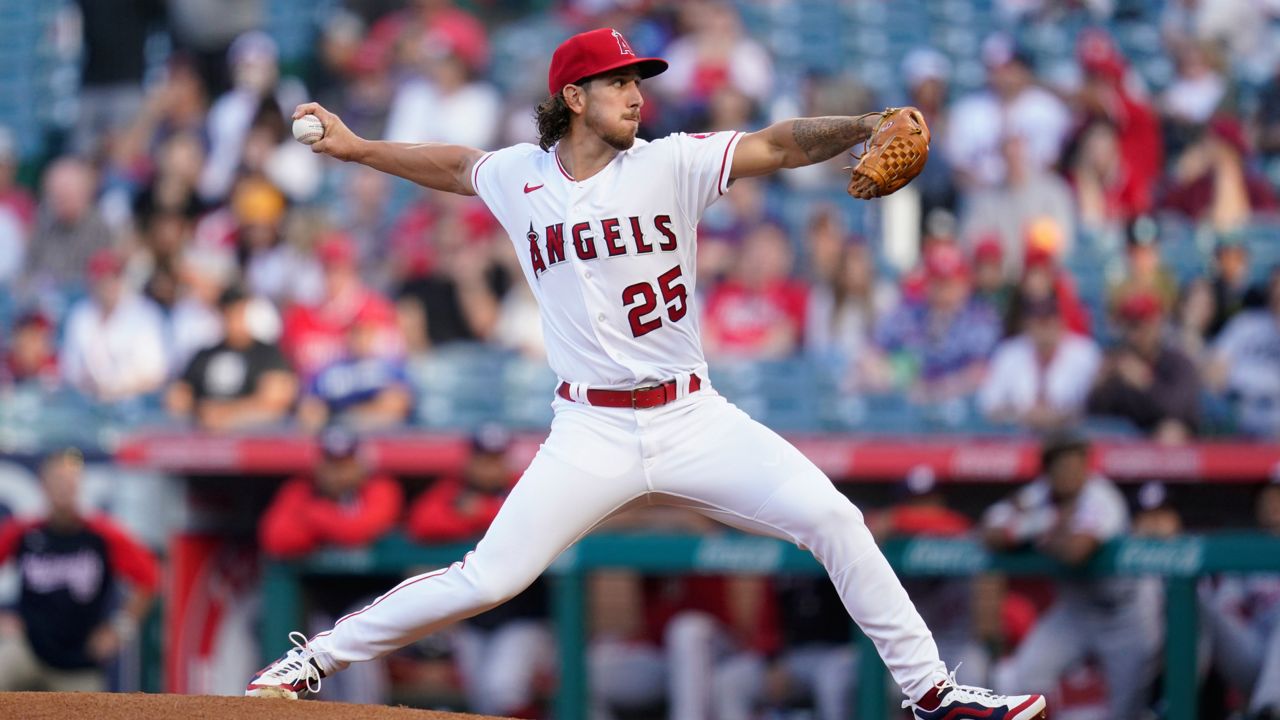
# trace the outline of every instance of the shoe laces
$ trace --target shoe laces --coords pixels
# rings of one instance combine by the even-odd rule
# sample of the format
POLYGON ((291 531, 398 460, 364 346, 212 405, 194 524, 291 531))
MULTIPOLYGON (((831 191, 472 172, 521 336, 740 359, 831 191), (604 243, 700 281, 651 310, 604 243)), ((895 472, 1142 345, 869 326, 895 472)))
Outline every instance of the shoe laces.
POLYGON ((287 652, 283 662, 272 668, 269 674, 277 678, 283 683, 292 685, 302 679, 308 691, 313 694, 318 693, 321 687, 322 676, 320 670, 312 661, 315 652, 307 645, 307 638, 302 632, 293 631, 288 636, 294 647, 287 652))
MULTIPOLYGON (((951 670, 944 679, 939 681, 935 686, 939 693, 939 697, 943 696, 943 691, 950 691, 947 697, 962 702, 979 701, 999 701, 1004 697, 995 693, 990 689, 959 684, 956 679, 956 674, 963 663, 958 663, 955 669, 951 670)), ((902 708, 909 708, 914 704, 909 701, 905 701, 902 708)))

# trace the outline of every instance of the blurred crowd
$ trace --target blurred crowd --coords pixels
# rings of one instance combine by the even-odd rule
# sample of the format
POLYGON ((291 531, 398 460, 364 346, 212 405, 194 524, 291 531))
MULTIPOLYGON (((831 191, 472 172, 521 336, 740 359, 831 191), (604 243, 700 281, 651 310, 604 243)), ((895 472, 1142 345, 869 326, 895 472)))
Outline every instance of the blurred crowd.
MULTIPOLYGON (((980 44, 985 86, 969 92, 952 88, 948 55, 917 47, 897 67, 901 97, 880 98, 851 74, 806 76, 798 104, 784 101, 768 47, 746 31, 738 7, 723 1, 614 3, 565 0, 548 17, 564 32, 611 23, 673 66, 647 86, 642 133, 653 137, 677 130, 753 129, 788 115, 853 114, 901 101, 921 107, 934 132, 926 173, 906 191, 907 246, 854 228, 840 203, 806 202, 802 218, 779 207, 841 187, 841 160, 767 180, 742 180, 706 215, 700 228, 698 290, 707 355, 714 363, 808 357, 848 395, 892 394, 922 405, 968 402, 993 423, 1045 431, 1089 417, 1113 417, 1163 442, 1182 442, 1208 432, 1280 438, 1280 275, 1254 258, 1277 258, 1276 184, 1262 171, 1280 157, 1280 75, 1243 103, 1236 87, 1260 72, 1250 33, 1225 32, 1222 17, 1266 24, 1275 11, 1264 3, 1177 0, 1162 10, 1160 33, 1176 72, 1162 89, 1148 87, 1104 28, 1123 3, 996 2, 1007 29, 980 44), (1038 72, 1018 33, 1075 12, 1095 23, 1079 35, 1069 79, 1038 72), (1206 258, 1190 269, 1169 267, 1169 227, 1194 228, 1206 258)), ((527 17, 517 3, 462 7, 448 0, 347 1, 317 12, 313 55, 287 73, 276 41, 261 29, 262 1, 81 2, 83 67, 79 119, 42 159, 25 157, 9 132, 0 130, 0 288, 9 329, 0 343, 0 387, 68 388, 105 405, 149 403, 211 431, 295 421, 311 429, 339 419, 372 428, 410 422, 418 394, 406 364, 450 343, 476 343, 536 359, 544 354, 535 306, 504 233, 477 199, 428 193, 364 168, 322 160, 290 137, 288 116, 299 101, 317 98, 364 136, 493 147, 533 139, 537 82, 505 90, 491 67, 491 37, 527 17), (171 46, 161 61, 147 41, 159 32, 171 46)))

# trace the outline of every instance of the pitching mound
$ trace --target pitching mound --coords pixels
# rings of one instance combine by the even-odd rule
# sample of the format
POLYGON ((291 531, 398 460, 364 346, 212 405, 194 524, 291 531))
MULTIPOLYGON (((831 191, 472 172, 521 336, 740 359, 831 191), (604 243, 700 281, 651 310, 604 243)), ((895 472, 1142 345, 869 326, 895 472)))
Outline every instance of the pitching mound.
POLYGON ((70 719, 111 720, 370 720, 487 720, 479 716, 434 712, 410 709, 322 702, 233 697, 95 693, 0 693, 0 718, 19 720, 66 720, 70 719))

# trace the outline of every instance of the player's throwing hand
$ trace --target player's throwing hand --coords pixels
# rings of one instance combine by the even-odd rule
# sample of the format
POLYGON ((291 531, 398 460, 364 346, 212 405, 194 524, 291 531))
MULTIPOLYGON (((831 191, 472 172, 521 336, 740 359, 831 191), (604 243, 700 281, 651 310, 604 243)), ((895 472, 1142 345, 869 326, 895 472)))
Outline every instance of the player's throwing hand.
POLYGON ((360 147, 364 141, 346 126, 340 118, 317 103, 311 102, 298 105, 292 116, 293 121, 309 114, 316 115, 323 127, 323 137, 318 141, 310 145, 313 152, 322 153, 343 161, 349 161, 357 159, 360 147))

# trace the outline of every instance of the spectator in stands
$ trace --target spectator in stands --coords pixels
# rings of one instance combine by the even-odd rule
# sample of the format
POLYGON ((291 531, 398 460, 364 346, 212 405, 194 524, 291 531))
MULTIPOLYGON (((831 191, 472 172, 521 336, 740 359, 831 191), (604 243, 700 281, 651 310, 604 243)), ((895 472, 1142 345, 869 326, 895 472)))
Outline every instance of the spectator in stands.
POLYGON ((999 236, 992 234, 981 238, 975 243, 972 254, 972 263, 974 270, 974 283, 973 292, 976 300, 986 303, 998 317, 1005 317, 1008 312, 1015 287, 1006 280, 1007 275, 1004 264, 1004 250, 999 236))
POLYGON ((838 371, 847 372, 856 368, 862 354, 870 343, 872 334, 879 321, 894 309, 898 301, 898 290, 890 283, 877 277, 874 252, 864 238, 856 237, 844 243, 833 269, 835 274, 829 280, 816 282, 810 287, 807 305, 807 323, 804 333, 805 347, 808 354, 825 362, 838 371))
POLYGON ((281 346, 304 381, 308 383, 322 368, 343 356, 351 327, 359 322, 379 328, 373 342, 378 356, 395 357, 403 354, 404 346, 396 324, 395 310, 388 300, 364 285, 358 273, 356 251, 353 243, 345 235, 333 234, 321 241, 317 251, 324 273, 324 296, 316 305, 295 305, 286 312, 281 346))
POLYGON ((1245 237, 1239 233, 1220 233, 1216 239, 1211 285, 1214 304, 1212 317, 1204 335, 1206 339, 1216 337, 1232 318, 1244 309, 1251 290, 1250 277, 1250 256, 1245 237))
MULTIPOLYGON (((453 639, 471 711, 488 715, 529 717, 538 692, 538 681, 553 672, 554 643, 547 622, 547 588, 540 579, 507 604, 462 622, 453 639)), ((499 425, 484 425, 472 436, 471 451, 462 477, 441 477, 412 504, 406 524, 409 537, 420 542, 439 543, 473 541, 483 535, 513 486, 516 474, 508 460, 512 436, 499 425)))
POLYGON ((1116 323, 1120 307, 1130 298, 1137 296, 1152 296, 1158 300, 1161 312, 1166 315, 1172 311, 1177 299, 1177 282, 1163 264, 1159 248, 1158 228, 1151 217, 1143 216, 1130 225, 1126 238, 1127 248, 1127 261, 1126 272, 1118 282, 1112 283, 1108 290, 1108 308, 1112 323, 1116 323))
POLYGON ((50 318, 40 310, 30 310, 19 316, 15 321, 3 355, 0 359, 0 389, 26 385, 32 385, 51 390, 61 384, 55 340, 55 328, 50 318))
POLYGON ((343 356, 319 370, 309 383, 298 410, 298 420, 304 427, 317 428, 331 422, 339 422, 362 429, 386 428, 405 423, 413 407, 413 396, 403 355, 389 356, 379 353, 378 337, 383 328, 378 324, 357 319, 348 332, 346 350, 343 356))
POLYGON ((344 189, 336 200, 335 215, 335 228, 352 238, 358 252, 360 275, 374 288, 384 293, 392 290, 396 270, 391 252, 392 216, 390 202, 390 185, 387 175, 363 166, 356 166, 343 176, 344 189))
POLYGON ((1033 223, 1050 221, 1059 229, 1061 240, 1058 249, 1058 257, 1065 258, 1072 252, 1075 238, 1075 209, 1070 189, 1064 180, 1048 168, 1032 164, 1026 154, 1029 147, 1026 137, 1007 135, 1001 145, 1005 170, 1001 181, 972 192, 961 220, 960 237, 972 239, 994 232, 1002 241, 1006 266, 1015 271, 1021 268, 1023 260, 1024 239, 1033 223))
POLYGON ((810 575, 775 575, 767 580, 766 591, 774 597, 766 606, 777 616, 769 622, 779 628, 781 645, 777 653, 767 654, 755 648, 736 653, 719 664, 715 673, 712 716, 718 720, 748 720, 759 717, 782 717, 795 705, 812 705, 816 720, 844 720, 853 716, 853 695, 857 654, 851 642, 846 610, 829 579, 810 575))
POLYGON ((1119 346, 1107 354, 1087 402, 1089 415, 1111 416, 1127 419, 1158 442, 1175 444, 1187 441, 1197 432, 1201 383, 1198 371, 1189 358, 1164 336, 1164 312, 1158 298, 1151 293, 1131 295, 1118 309, 1124 335, 1119 346))
POLYGON ((997 34, 987 38, 982 47, 982 59, 987 69, 988 89, 962 98, 952 105, 948 119, 947 158, 957 174, 957 180, 963 189, 997 186, 1005 181, 1006 167, 1001 145, 1009 138, 1023 138, 1025 147, 1021 149, 1029 175, 1051 168, 1057 163, 1071 124, 1070 114, 1062 101, 1038 84, 1029 54, 1009 37, 997 34))
POLYGON ((28 248, 24 280, 40 290, 50 285, 59 289, 76 286, 91 255, 101 249, 113 246, 116 239, 94 204, 97 188, 95 173, 87 163, 74 157, 63 157, 51 163, 44 173, 39 216, 34 234, 28 248))
POLYGON ((92 291, 91 296, 74 305, 67 316, 59 363, 64 378, 69 385, 95 400, 110 403, 129 400, 158 391, 165 380, 168 370, 163 316, 153 303, 126 287, 122 275, 124 267, 122 258, 112 249, 103 249, 96 252, 87 263, 87 272, 92 291))
MULTIPOLYGON (((743 178, 735 182, 722 201, 709 208, 698 228, 697 267, 700 289, 710 288, 732 273, 740 255, 744 240, 753 230, 766 223, 777 223, 768 215, 764 181, 758 178, 743 178)), ((815 244, 832 249, 843 241, 844 232, 840 218, 834 212, 818 207, 809 218, 809 245, 812 250, 815 244)), ((812 258, 813 267, 833 273, 836 259, 832 254, 830 266, 818 266, 819 258, 812 258)))
POLYGON ((143 189, 134 202, 146 207, 179 207, 190 196, 194 196, 205 159, 204 134, 209 101, 206 87, 189 58, 175 55, 167 62, 162 80, 150 89, 139 112, 114 145, 111 163, 143 189), (184 152, 174 152, 174 145, 181 146, 184 152), (156 157, 160 167, 151 167, 156 157), (197 154, 198 163, 188 162, 197 154))
POLYGON ((783 229, 776 225, 766 224, 758 227, 745 238, 732 274, 708 294, 705 306, 703 340, 708 358, 777 359, 792 356, 799 349, 805 324, 807 289, 790 276, 793 260, 789 239, 783 229))
MULTIPOLYGON (((961 680, 967 682, 986 684, 990 661, 985 650, 976 639, 974 616, 975 581, 965 578, 917 578, 906 581, 905 586, 915 605, 930 627, 941 655, 949 665, 962 665, 961 680)), ((933 467, 920 464, 909 471, 896 490, 895 502, 887 509, 869 514, 868 527, 879 542, 912 537, 957 538, 969 535, 974 525, 968 517, 949 506, 933 467)))
POLYGON ((930 247, 925 259, 926 280, 925 299, 906 301, 881 321, 875 330, 875 345, 879 352, 867 354, 869 362, 862 370, 871 388, 884 390, 894 385, 906 387, 921 400, 941 400, 971 395, 980 385, 988 357, 1000 336, 999 322, 989 306, 974 299, 971 294, 968 264, 962 252, 952 244, 937 244, 930 247))
POLYGON ((18 632, 0 636, 0 691, 104 691, 107 685, 103 666, 133 642, 160 585, 156 558, 127 531, 105 516, 84 514, 79 500, 84 458, 77 450, 63 450, 47 456, 40 467, 41 485, 47 504, 47 515, 38 519, 12 519, 0 527, 0 565, 12 559, 19 575, 18 632))
MULTIPOLYGON (((432 231, 435 253, 426 272, 403 283, 396 294, 398 318, 408 346, 413 352, 424 352, 434 347, 461 341, 487 341, 494 331, 502 299, 513 281, 507 269, 494 260, 493 246, 497 243, 487 211, 483 216, 474 206, 454 206, 447 209, 432 231)), ((504 236, 500 242, 510 244, 504 236)))
POLYGON ((1176 76, 1164 91, 1161 98, 1161 112, 1170 123, 1175 139, 1180 135, 1184 137, 1190 129, 1203 126, 1219 108, 1227 90, 1226 82, 1217 68, 1220 60, 1207 46, 1197 42, 1177 43, 1172 50, 1175 56, 1176 76))
POLYGON ((502 100, 496 88, 489 83, 472 77, 465 59, 444 46, 424 57, 417 75, 401 84, 392 102, 385 133, 386 140, 397 142, 442 142, 482 148, 494 147, 502 114, 502 100))
POLYGON ((1271 164, 1280 153, 1280 62, 1276 62, 1267 84, 1260 90, 1259 104, 1252 123, 1257 130, 1257 140, 1259 153, 1271 164))
POLYGON ((1077 57, 1085 76, 1078 100, 1087 118, 1077 133, 1075 158, 1068 163, 1083 226, 1092 229, 1120 228, 1153 207, 1155 187, 1163 170, 1163 150, 1159 118, 1147 100, 1133 89, 1126 60, 1108 34, 1104 30, 1091 29, 1081 33, 1077 46, 1077 57))
POLYGON ((217 202, 229 196, 243 157, 247 139, 255 120, 261 113, 274 111, 282 119, 295 107, 306 100, 306 90, 298 80, 288 77, 281 78, 278 65, 278 48, 269 35, 256 29, 238 36, 226 53, 233 86, 213 103, 208 116, 209 151, 199 184, 200 195, 206 202, 217 202))
POLYGON ((209 216, 202 225, 207 226, 218 221, 227 223, 228 239, 233 246, 244 282, 249 292, 266 297, 281 305, 316 302, 321 293, 322 280, 313 260, 284 239, 288 205, 283 193, 273 184, 261 176, 248 176, 238 181, 232 194, 229 217, 222 212, 223 217, 209 216))
POLYGON ((760 44, 744 33, 737 11, 731 3, 714 0, 687 4, 680 6, 680 21, 687 34, 677 37, 668 47, 664 54, 670 63, 670 70, 653 81, 659 91, 673 98, 679 106, 687 110, 705 108, 717 90, 726 85, 736 89, 762 107, 771 101, 770 93, 773 86, 773 68, 771 55, 760 44))
MULTIPOLYGON (((172 368, 179 369, 186 368, 192 357, 200 350, 217 344, 223 337, 222 319, 218 301, 224 290, 232 285, 236 272, 234 259, 229 251, 211 247, 189 247, 178 261, 178 277, 179 285, 176 302, 168 314, 168 334, 172 368)), ((278 335, 279 318, 271 307, 271 318, 277 332, 255 333, 256 338, 274 340, 278 335)), ((269 302, 264 297, 262 304, 269 306, 269 302)))
POLYGON ((318 439, 321 459, 314 473, 291 478, 280 488, 261 520, 259 539, 264 551, 275 557, 287 559, 296 558, 326 547, 362 548, 392 531, 403 509, 403 495, 400 485, 389 475, 371 472, 358 435, 340 426, 330 426, 320 433, 318 439))
POLYGON ((1011 295, 1004 321, 1004 334, 1009 337, 1022 332, 1022 307, 1024 303, 1051 297, 1056 297, 1065 328, 1071 332, 1087 336, 1092 334, 1092 324, 1089 312, 1081 298, 1073 275, 1060 265, 1057 255, 1060 234, 1056 226, 1049 222, 1033 224, 1027 235, 1023 269, 1016 290, 1011 295))
POLYGON ((1100 361, 1100 351, 1092 339, 1068 331, 1064 328, 1056 296, 1027 301, 1022 308, 1023 329, 1020 334, 1001 343, 994 352, 986 377, 978 394, 978 403, 985 415, 994 422, 1009 422, 1038 431, 1047 431, 1072 424, 1080 419, 1100 361))
POLYGON ((176 49, 192 58, 203 82, 212 94, 222 93, 233 81, 227 60, 228 48, 236 38, 262 24, 265 3, 261 0, 169 0, 167 4, 169 13, 169 28, 176 49))
POLYGON ((1194 221, 1207 223, 1220 232, 1235 230, 1249 222, 1254 212, 1275 209, 1277 205, 1275 195, 1267 180, 1250 167, 1251 153, 1244 129, 1238 121, 1226 115, 1218 115, 1209 121, 1204 131, 1177 160, 1171 184, 1162 201, 1164 207, 1182 214, 1194 221))
POLYGON ((190 418, 201 429, 218 432, 240 430, 277 424, 287 418, 298 394, 298 382, 278 346, 254 338, 249 318, 252 299, 240 288, 234 286, 224 290, 218 300, 224 334, 221 342, 197 352, 167 393, 166 402, 170 413, 177 417, 190 418))
MULTIPOLYGON (((1091 578, 1059 580, 1055 601, 1020 646, 996 686, 1027 685, 1045 689, 1051 697, 1065 671, 1091 653, 1100 661, 1107 681, 1108 718, 1138 718, 1143 716, 1160 646, 1161 615, 1150 611, 1158 602, 1157 588, 1133 578, 1091 578)), ((1125 498, 1110 480, 1090 470, 1090 442, 1075 431, 1061 431, 1049 436, 1042 447, 1042 476, 986 511, 983 520, 985 542, 996 552, 1033 547, 1073 568, 1085 565, 1104 543, 1128 531, 1130 519, 1125 498)))
MULTIPOLYGON (((518 278, 503 297, 492 339, 498 346, 518 352, 526 358, 545 362, 546 352, 538 304, 528 283, 518 278)), ((522 271, 512 245, 508 242, 502 242, 497 250, 498 262, 504 267, 509 277, 520 278, 522 271)))
POLYGON ((1238 408, 1238 420, 1241 430, 1257 437, 1280 441, 1280 271, 1274 271, 1269 282, 1269 307, 1244 311, 1234 317, 1218 336, 1211 349, 1211 359, 1207 377, 1210 387, 1227 395, 1238 408))
MULTIPOLYGON (((1280 717, 1280 575, 1270 573, 1239 576, 1223 576, 1200 585, 1200 616, 1204 618, 1215 667, 1233 687, 1245 697, 1247 717, 1265 720, 1280 717)), ((1273 481, 1259 489, 1255 506, 1258 530, 1271 536, 1280 535, 1280 483, 1273 481)))

